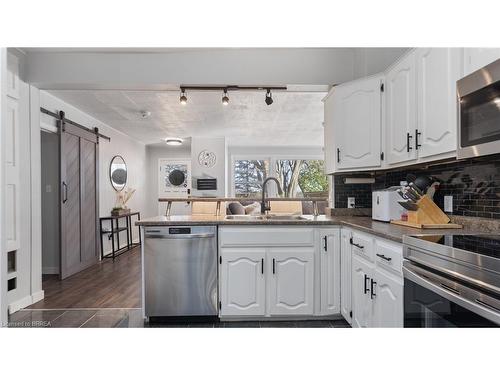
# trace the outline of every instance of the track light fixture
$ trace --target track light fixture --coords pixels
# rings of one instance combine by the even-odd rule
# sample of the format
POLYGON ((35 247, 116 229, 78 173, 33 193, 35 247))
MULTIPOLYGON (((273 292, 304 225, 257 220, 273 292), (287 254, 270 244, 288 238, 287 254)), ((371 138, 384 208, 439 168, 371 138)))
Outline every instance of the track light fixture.
POLYGON ((222 99, 222 104, 226 106, 229 104, 229 98, 227 93, 227 89, 226 87, 223 91, 224 93, 222 99))
POLYGON ((267 89, 266 95, 265 102, 267 105, 271 105, 273 103, 272 94, 270 89, 267 89))
POLYGON ((182 105, 186 105, 187 103, 187 97, 185 93, 185 89, 183 88, 181 88, 180 100, 180 104, 182 105))

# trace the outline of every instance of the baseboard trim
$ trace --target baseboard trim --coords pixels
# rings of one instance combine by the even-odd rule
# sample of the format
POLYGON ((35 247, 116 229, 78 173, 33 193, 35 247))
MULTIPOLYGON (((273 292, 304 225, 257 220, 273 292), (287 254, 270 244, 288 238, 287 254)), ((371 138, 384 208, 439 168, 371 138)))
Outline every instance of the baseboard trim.
POLYGON ((12 314, 32 304, 32 297, 33 296, 29 295, 27 296, 22 298, 9 304, 8 309, 9 310, 9 314, 12 314))
POLYGON ((59 274, 59 267, 43 267, 42 270, 42 274, 59 274))
POLYGON ((32 294, 32 304, 33 304, 39 301, 44 299, 44 290, 41 290, 32 294))
POLYGON ((43 299, 44 299, 44 291, 43 290, 36 292, 33 294, 22 298, 9 304, 8 308, 9 314, 12 314, 43 299))

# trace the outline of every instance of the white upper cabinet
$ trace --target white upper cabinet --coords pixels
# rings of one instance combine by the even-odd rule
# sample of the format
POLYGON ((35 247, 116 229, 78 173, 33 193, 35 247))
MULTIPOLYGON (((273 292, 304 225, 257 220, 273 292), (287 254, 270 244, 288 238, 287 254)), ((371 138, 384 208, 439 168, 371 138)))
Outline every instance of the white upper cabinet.
POLYGON ((457 107, 456 82, 459 78, 461 69, 460 49, 454 48, 424 48, 416 50, 417 78, 417 132, 415 132, 413 140, 415 149, 418 149, 418 156, 423 158, 449 152, 456 151, 457 143, 457 107))
POLYGON ((222 249, 221 254, 220 276, 221 298, 221 315, 241 316, 248 315, 252 316, 265 314, 265 265, 266 249, 260 249, 252 248, 250 249, 222 249))
POLYGON ((481 68, 491 63, 500 58, 500 48, 464 48, 464 76, 468 75, 481 68))
POLYGON ((268 253, 270 276, 270 302, 269 313, 272 315, 312 315, 314 306, 314 248, 298 248, 294 249, 271 249, 268 253))
POLYGON ((319 231, 321 239, 320 256, 320 309, 322 315, 340 314, 340 238, 340 229, 331 229, 329 230, 321 230, 319 231))
POLYGON ((381 85, 383 81, 381 76, 375 76, 335 87, 333 94, 332 114, 327 113, 333 124, 333 133, 335 148, 333 152, 336 169, 354 169, 379 167, 381 162, 381 85))
POLYGON ((414 53, 410 53, 395 65, 387 72, 385 89, 386 97, 386 140, 387 160, 388 164, 396 164, 405 162, 416 159, 416 153, 413 140, 416 127, 416 78, 415 57, 414 53))

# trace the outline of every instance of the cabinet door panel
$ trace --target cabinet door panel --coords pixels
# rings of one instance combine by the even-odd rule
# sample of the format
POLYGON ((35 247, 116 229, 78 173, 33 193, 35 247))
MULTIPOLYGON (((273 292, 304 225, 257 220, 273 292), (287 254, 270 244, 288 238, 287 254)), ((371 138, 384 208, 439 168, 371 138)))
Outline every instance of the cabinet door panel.
POLYGON ((221 253, 222 261, 220 269, 221 311, 221 315, 231 316, 232 315, 265 315, 265 276, 263 272, 263 263, 265 259, 266 253, 265 249, 252 248, 254 249, 222 249, 221 253))
POLYGON ((459 49, 447 48, 424 48, 416 50, 417 62, 417 79, 418 127, 420 134, 418 138, 420 146, 418 150, 419 157, 427 157, 457 150, 457 107, 456 82, 460 74, 461 59, 459 49))
POLYGON ((373 316, 373 326, 385 328, 394 327, 403 327, 403 279, 390 276, 378 270, 375 273, 376 288, 374 292, 376 295, 374 299, 373 316))
POLYGON ((386 106, 387 110, 386 115, 386 136, 387 158, 389 164, 394 164, 412 160, 416 158, 414 143, 414 134, 416 127, 416 106, 415 83, 415 56, 412 52, 387 72, 386 81, 386 106))
POLYGON ((381 77, 374 77, 368 79, 357 81, 345 86, 339 86, 334 93, 334 135, 337 139, 338 157, 334 151, 338 169, 346 169, 372 167, 380 166, 381 138, 381 77))
POLYGON ((340 311, 340 243, 339 232, 338 228, 333 230, 321 230, 320 234, 322 246, 320 248, 320 265, 321 291, 320 296, 321 314, 325 315, 332 314, 338 314, 340 311))
POLYGON ((352 322, 352 326, 357 328, 364 327, 370 327, 372 324, 372 305, 370 297, 370 286, 372 267, 363 260, 357 256, 352 256, 352 309, 353 313, 352 322))
POLYGON ((269 262, 268 268, 270 279, 270 307, 269 311, 271 315, 312 315, 313 311, 314 271, 314 248, 301 248, 297 249, 277 249, 269 250, 268 256, 269 262))
POLYGON ((351 304, 351 292, 352 284, 351 280, 352 266, 352 253, 351 246, 350 242, 351 234, 350 230, 342 229, 341 232, 341 302, 341 313, 344 318, 350 323, 352 323, 352 318, 351 313, 352 309, 351 304))

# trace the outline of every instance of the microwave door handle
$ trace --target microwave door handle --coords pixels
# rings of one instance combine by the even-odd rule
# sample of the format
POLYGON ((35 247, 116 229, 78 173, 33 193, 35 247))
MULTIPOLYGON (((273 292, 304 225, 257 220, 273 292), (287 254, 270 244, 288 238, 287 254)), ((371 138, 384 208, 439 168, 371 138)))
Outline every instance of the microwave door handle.
POLYGON ((477 297, 474 302, 456 293, 457 291, 453 289, 432 281, 431 280, 419 275, 412 270, 408 268, 408 265, 403 265, 403 270, 404 278, 409 280, 427 289, 456 304, 498 324, 500 324, 500 314, 496 308, 486 308, 484 303, 477 303, 476 300, 480 300, 481 293, 477 292, 477 297))

